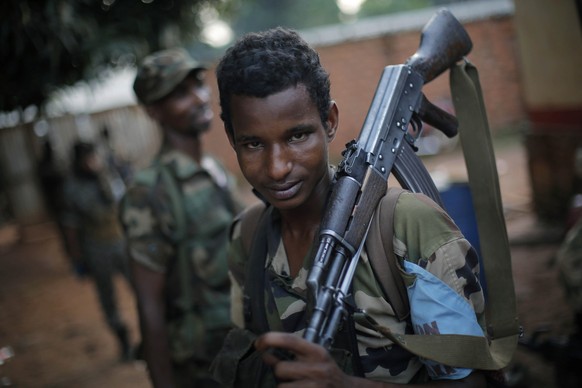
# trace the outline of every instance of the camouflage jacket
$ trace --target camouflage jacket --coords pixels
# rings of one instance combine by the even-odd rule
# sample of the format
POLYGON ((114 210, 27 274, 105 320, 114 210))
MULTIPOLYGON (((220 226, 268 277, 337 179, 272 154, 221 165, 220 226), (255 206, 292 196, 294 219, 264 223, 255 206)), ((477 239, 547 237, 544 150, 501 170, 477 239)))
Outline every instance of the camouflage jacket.
MULTIPOLYGON (((213 158, 205 157, 200 165, 184 154, 175 150, 164 149, 150 168, 138 172, 122 203, 121 217, 126 233, 131 258, 154 271, 166 274, 166 308, 171 347, 179 346, 186 347, 185 351, 191 351, 176 331, 185 330, 190 333, 195 333, 194 343, 203 341, 208 330, 223 329, 230 326, 229 280, 227 270, 227 260, 228 230, 238 206, 233 201, 230 191, 233 181, 223 168, 213 158), (172 195, 169 185, 164 181, 161 171, 162 164, 172 178, 180 198, 184 214, 176 216, 176 200, 172 195), (179 257, 185 257, 192 289, 187 291, 193 299, 187 302, 190 306, 184 306, 185 293, 181 286, 185 275, 184 267, 179 263, 179 257), (187 313, 191 315, 187 320, 197 327, 172 329, 173 325, 182 325, 187 313), (184 239, 179 237, 177 228, 181 221, 185 223, 184 239)), ((188 357, 184 355, 177 358, 188 357)))
POLYGON ((73 175, 66 180, 63 191, 65 205, 62 217, 64 225, 78 230, 82 245, 93 242, 115 242, 123 239, 123 232, 117 216, 118 212, 118 205, 112 193, 111 178, 104 172, 98 177, 81 176, 73 175))
MULTIPOLYGON (((399 258, 416 263, 446 283, 469 302, 478 315, 484 312, 484 296, 478 280, 478 259, 477 254, 446 213, 431 201, 426 201, 411 193, 404 193, 397 203, 394 218, 394 253, 399 258)), ((266 300, 267 319, 272 330, 292 332, 301 335, 305 327, 306 287, 305 282, 310 266, 308 254, 301 270, 295 278, 290 276, 286 255, 280 233, 279 218, 275 210, 272 219, 272 227, 267 230, 268 255, 265 265, 273 297, 266 300)), ((377 332, 356 323, 357 346, 365 378, 394 383, 408 383, 414 381, 424 373, 421 360, 397 346, 377 332)), ((352 283, 356 306, 364 310, 381 325, 397 333, 412 333, 413 329, 409 322, 402 322, 397 319, 377 280, 364 250, 352 283)), ((235 223, 229 255, 229 267, 233 278, 231 315, 236 326, 244 327, 242 291, 245 283, 245 267, 247 259, 240 237, 240 229, 235 223)))

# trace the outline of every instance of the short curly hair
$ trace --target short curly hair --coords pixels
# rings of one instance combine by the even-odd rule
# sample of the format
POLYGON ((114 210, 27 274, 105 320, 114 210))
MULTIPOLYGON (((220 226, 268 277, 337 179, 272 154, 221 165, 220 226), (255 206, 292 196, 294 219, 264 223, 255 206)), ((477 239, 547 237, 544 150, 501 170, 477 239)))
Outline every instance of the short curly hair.
POLYGON ((279 27, 257 33, 249 33, 240 38, 234 45, 228 49, 216 68, 221 110, 221 118, 229 134, 234 137, 234 129, 232 125, 230 101, 232 95, 237 95, 263 98, 300 84, 304 85, 313 101, 317 106, 322 122, 325 126, 331 103, 329 74, 321 65, 318 53, 305 42, 295 30, 279 27))

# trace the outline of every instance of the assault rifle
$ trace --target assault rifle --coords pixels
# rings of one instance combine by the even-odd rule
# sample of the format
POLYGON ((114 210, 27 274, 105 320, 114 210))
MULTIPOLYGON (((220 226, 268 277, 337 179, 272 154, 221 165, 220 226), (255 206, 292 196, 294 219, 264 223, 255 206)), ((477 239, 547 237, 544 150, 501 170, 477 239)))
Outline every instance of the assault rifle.
POLYGON ((416 192, 422 192, 440 203, 439 195, 428 173, 416 155, 414 149, 414 144, 422 132, 422 122, 429 124, 451 137, 456 135, 458 124, 456 118, 429 102, 422 92, 422 87, 462 59, 472 49, 472 42, 462 26, 449 11, 443 9, 436 13, 422 30, 419 48, 404 64, 385 67, 358 139, 347 144, 335 176, 336 182, 330 195, 319 233, 319 243, 307 281, 310 297, 310 318, 303 337, 329 349, 340 324, 345 319, 347 312, 345 301, 375 210, 387 190, 387 181, 392 170, 403 188, 416 192))

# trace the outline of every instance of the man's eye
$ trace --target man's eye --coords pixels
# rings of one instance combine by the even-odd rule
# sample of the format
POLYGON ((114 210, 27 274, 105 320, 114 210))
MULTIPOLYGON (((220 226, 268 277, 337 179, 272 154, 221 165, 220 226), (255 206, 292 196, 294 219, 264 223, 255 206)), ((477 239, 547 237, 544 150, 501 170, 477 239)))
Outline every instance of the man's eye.
POLYGON ((291 142, 301 141, 307 138, 307 133, 296 133, 298 134, 293 134, 290 139, 291 142))
POLYGON ((188 88, 183 85, 180 85, 172 92, 168 95, 168 97, 173 98, 180 98, 187 94, 188 90, 188 88))
POLYGON ((257 141, 253 141, 255 142, 249 142, 243 145, 247 148, 250 149, 257 149, 261 147, 261 143, 257 141))
POLYGON ((206 75, 205 72, 201 71, 198 72, 197 71, 193 77, 192 77, 197 84, 200 85, 204 85, 206 79, 206 75))

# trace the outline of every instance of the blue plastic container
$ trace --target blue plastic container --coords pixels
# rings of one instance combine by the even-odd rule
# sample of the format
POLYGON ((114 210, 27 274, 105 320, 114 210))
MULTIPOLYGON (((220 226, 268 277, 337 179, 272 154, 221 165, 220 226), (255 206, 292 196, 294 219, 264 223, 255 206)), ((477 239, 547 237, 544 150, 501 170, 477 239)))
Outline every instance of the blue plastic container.
POLYGON ((458 182, 450 184, 447 188, 440 191, 441 198, 445 209, 459 228, 466 238, 473 246, 479 255, 480 267, 480 281, 486 296, 487 294, 487 287, 481 254, 480 243, 477 224, 472 197, 469 184, 465 182, 458 182))

